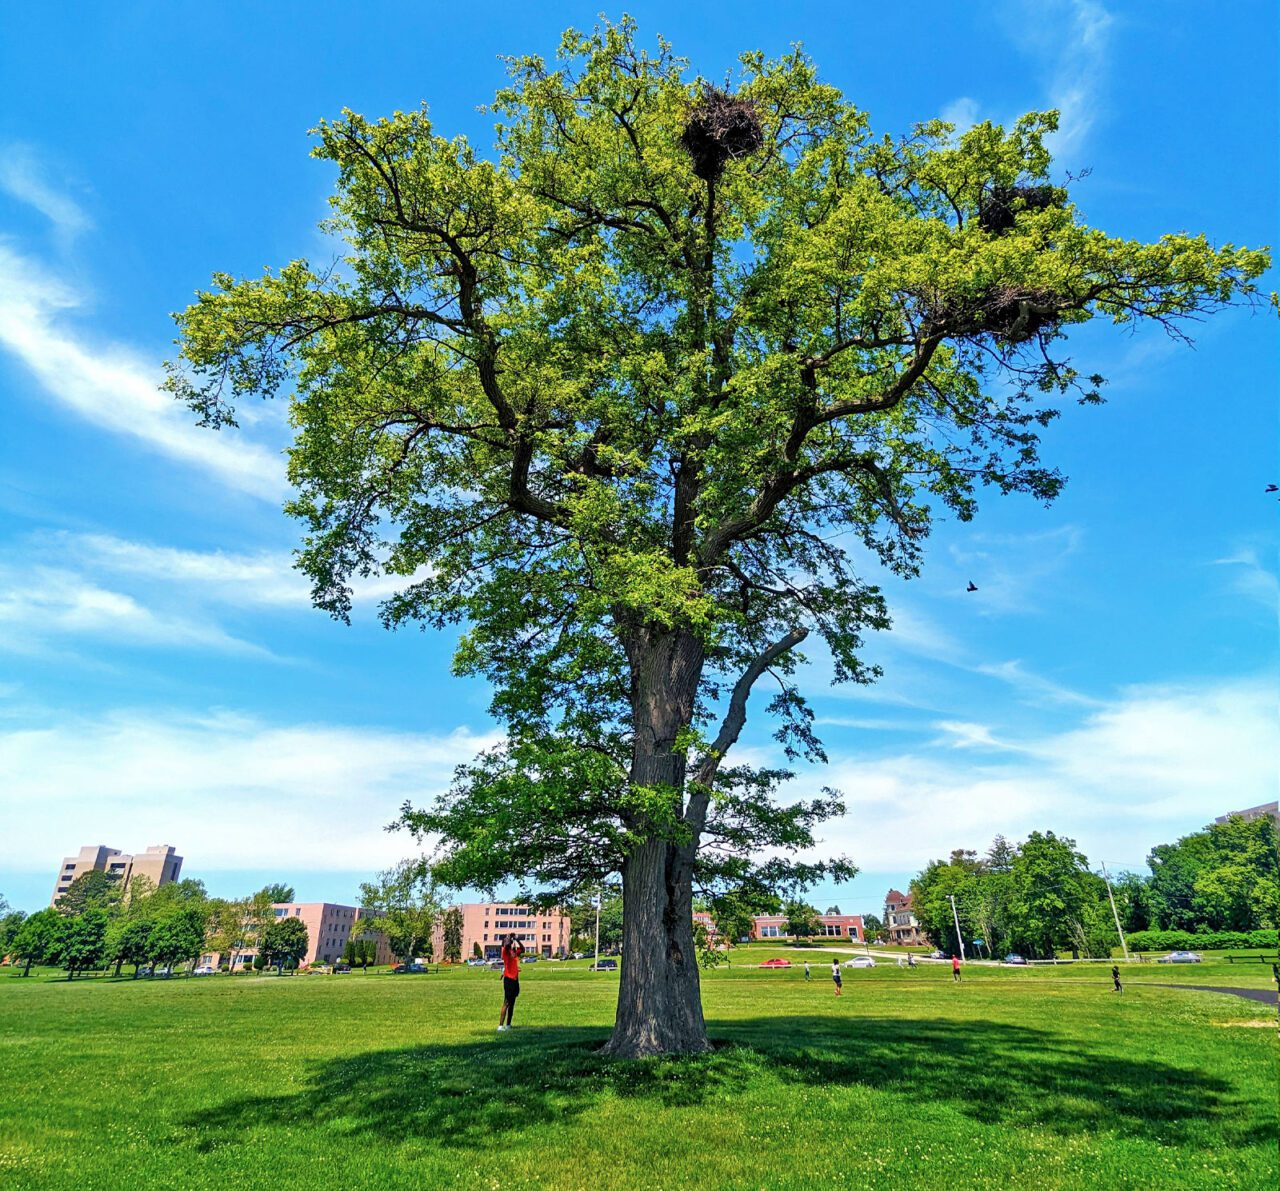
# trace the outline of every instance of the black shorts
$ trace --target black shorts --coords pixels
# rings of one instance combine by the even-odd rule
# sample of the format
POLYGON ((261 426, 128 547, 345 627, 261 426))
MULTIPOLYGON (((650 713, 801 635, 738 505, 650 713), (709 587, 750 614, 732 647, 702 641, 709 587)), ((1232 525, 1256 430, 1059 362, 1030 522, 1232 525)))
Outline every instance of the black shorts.
POLYGON ((520 988, 519 979, 510 977, 503 975, 504 1001, 513 1002, 518 996, 520 992, 520 988))
POLYGON ((838 987, 842 986, 842 981, 841 976, 837 974, 838 975, 833 975, 833 983, 838 987))

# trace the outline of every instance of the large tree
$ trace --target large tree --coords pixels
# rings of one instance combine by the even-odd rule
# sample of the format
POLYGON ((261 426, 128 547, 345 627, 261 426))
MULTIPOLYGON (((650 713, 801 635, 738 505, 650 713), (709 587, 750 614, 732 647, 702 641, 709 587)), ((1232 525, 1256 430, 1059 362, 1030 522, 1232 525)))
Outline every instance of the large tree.
POLYGON ((299 262, 242 282, 224 274, 179 318, 181 358, 168 384, 209 426, 232 424, 239 399, 293 390, 292 511, 307 527, 300 559, 318 606, 346 619, 354 579, 370 572, 404 576, 403 590, 383 606, 387 625, 464 626, 454 669, 489 679, 506 741, 462 770, 452 791, 431 808, 404 811, 403 824, 441 843, 445 882, 485 887, 508 879, 560 901, 619 872, 624 886, 624 955, 611 1053, 626 1056, 707 1048, 690 914, 693 895, 758 880, 793 894, 809 880, 851 873, 847 862, 799 864, 838 798, 779 805, 780 771, 726 765, 757 682, 768 675, 779 735, 790 756, 823 756, 794 677, 806 637, 823 638, 840 682, 875 678, 858 654, 864 631, 890 623, 874 567, 914 575, 935 515, 972 518, 980 486, 1051 500, 1063 479, 1040 459, 1038 433, 1067 399, 1096 400, 1099 378, 1083 376, 1061 351, 1067 328, 1099 317, 1123 324, 1147 318, 1171 328, 1252 293, 1266 255, 1176 234, 1145 245, 1086 225, 1044 146, 1054 112, 963 132, 934 120, 897 139, 881 138, 799 50, 774 61, 746 53, 731 93, 695 76, 664 42, 646 52, 627 20, 586 35, 566 33, 556 65, 520 56, 493 105, 499 128, 492 158, 436 132, 424 108, 373 121, 350 111, 318 126, 315 154, 337 167, 332 225, 351 246, 336 267, 299 262))
POLYGON ((278 974, 282 974, 285 963, 296 966, 307 953, 309 946, 309 934, 307 926, 297 917, 284 917, 270 924, 265 931, 262 952, 267 961, 276 964, 278 974))
POLYGON ((68 972, 68 981, 72 981, 77 971, 85 971, 99 966, 105 958, 106 940, 109 918, 106 910, 94 907, 73 916, 64 916, 56 945, 56 961, 68 972))
POLYGON ((383 934, 393 955, 405 963, 420 955, 431 955, 434 926, 441 909, 437 888, 428 865, 422 859, 408 858, 380 873, 373 882, 360 884, 360 905, 373 913, 374 917, 365 923, 365 929, 383 934))
POLYGON ((32 965, 52 962, 56 954, 65 919, 54 909, 50 907, 32 914, 24 920, 16 933, 12 945, 12 952, 14 959, 24 964, 23 976, 28 976, 32 965))

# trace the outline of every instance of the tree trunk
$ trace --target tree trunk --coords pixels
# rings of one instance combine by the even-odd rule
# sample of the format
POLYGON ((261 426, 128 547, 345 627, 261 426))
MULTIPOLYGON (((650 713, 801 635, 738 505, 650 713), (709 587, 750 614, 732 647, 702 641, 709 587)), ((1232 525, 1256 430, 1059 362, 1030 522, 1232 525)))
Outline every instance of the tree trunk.
MULTIPOLYGON (((700 1053, 710 1049, 701 1005, 699 972, 692 928, 692 876, 696 842, 674 842, 653 826, 649 838, 635 847, 623 863, 623 949, 615 1029, 603 1052, 615 1057, 632 1058, 674 1053, 700 1053)), ((675 748, 679 733, 690 724, 703 661, 702 645, 692 634, 640 632, 628 643, 634 735, 630 779, 633 786, 667 787, 677 800, 677 813, 682 808, 686 766, 685 754, 675 748)), ((646 823, 627 824, 643 836, 646 823)))
POLYGON ((614 1030, 604 1052, 625 1059, 672 1053, 700 1053, 710 1049, 701 1005, 699 972, 691 922, 691 870, 686 851, 662 840, 651 840, 634 850, 623 865, 623 947, 618 1005, 614 1030))

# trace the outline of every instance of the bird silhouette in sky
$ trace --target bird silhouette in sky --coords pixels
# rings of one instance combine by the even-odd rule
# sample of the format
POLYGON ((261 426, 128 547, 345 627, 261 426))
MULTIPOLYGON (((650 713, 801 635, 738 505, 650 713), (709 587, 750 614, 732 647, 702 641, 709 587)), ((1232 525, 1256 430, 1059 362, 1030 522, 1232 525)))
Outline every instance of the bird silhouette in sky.
POLYGON ((966 588, 967 592, 976 592, 978 589, 976 585, 970 580, 966 588))
POLYGON ((1267 485, 1265 491, 1268 493, 1274 493, 1280 491, 1280 486, 1273 483, 1267 485))

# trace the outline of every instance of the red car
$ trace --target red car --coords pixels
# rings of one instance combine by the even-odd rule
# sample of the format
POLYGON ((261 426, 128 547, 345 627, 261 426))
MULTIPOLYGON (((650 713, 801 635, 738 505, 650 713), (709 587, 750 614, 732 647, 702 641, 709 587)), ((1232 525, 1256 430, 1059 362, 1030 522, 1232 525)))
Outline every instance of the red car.
POLYGON ((793 965, 790 960, 785 958, 773 958, 762 962, 759 966, 762 968, 789 968, 793 965))

